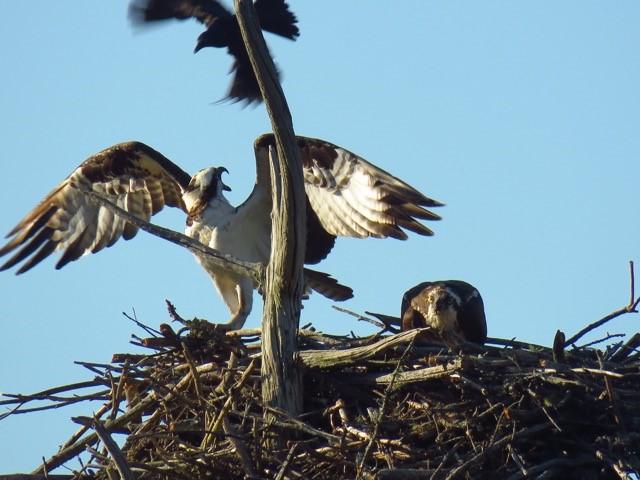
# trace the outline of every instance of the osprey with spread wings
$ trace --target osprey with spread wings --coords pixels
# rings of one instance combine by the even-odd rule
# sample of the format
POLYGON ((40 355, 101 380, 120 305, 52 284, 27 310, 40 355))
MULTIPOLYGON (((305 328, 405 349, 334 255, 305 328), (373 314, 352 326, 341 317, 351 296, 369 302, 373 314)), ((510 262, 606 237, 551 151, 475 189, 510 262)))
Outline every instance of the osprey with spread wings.
MULTIPOLYGON (((210 167, 199 171, 192 177, 160 153, 141 142, 120 143, 91 156, 78 167, 8 233, 8 244, 0 248, 0 256, 14 253, 0 268, 5 270, 23 262, 16 274, 25 273, 57 249, 63 253, 56 265, 58 269, 88 253, 95 253, 116 243, 119 238, 132 239, 139 229, 82 193, 83 188, 100 193, 128 212, 147 221, 165 206, 178 207, 187 214, 186 234, 206 245, 244 261, 265 263, 269 260, 271 236, 271 191, 269 151, 275 152, 274 134, 264 134, 255 141, 257 181, 248 199, 237 207, 232 206, 223 194, 230 189, 220 178, 227 169, 210 167)), ((406 183, 345 149, 319 139, 297 137, 303 168, 307 207, 307 243, 305 263, 314 264, 325 258, 334 246, 336 236, 366 237, 407 239, 405 229, 423 235, 434 234, 418 220, 440 220, 439 216, 424 208, 442 206, 440 202, 427 197, 406 183)), ((254 285, 252 279, 220 268, 208 261, 206 256, 196 254, 197 259, 209 274, 231 313, 228 328, 237 329, 242 327, 251 310, 254 285)), ((325 273, 304 269, 306 286, 336 301, 349 299, 353 292, 325 273)))

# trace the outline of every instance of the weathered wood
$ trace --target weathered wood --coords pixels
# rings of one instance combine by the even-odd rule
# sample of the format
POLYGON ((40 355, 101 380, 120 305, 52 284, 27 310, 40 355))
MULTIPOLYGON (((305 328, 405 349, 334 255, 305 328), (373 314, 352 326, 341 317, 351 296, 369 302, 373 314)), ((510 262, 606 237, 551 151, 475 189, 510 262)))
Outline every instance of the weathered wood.
POLYGON ((379 341, 370 345, 341 350, 306 350, 298 352, 298 356, 303 365, 308 368, 335 368, 355 363, 369 359, 391 348, 406 345, 422 333, 431 330, 430 328, 423 328, 419 329, 414 329, 392 336, 386 337, 379 341))
POLYGON ((294 358, 297 347, 297 337, 303 282, 302 267, 305 253, 306 233, 306 216, 302 167, 293 129, 291 116, 279 82, 275 67, 267 49, 252 0, 235 0, 234 5, 243 40, 259 84, 272 124, 278 152, 270 151, 273 208, 272 215, 271 255, 265 278, 265 303, 263 317, 262 352, 262 397, 265 405, 278 408, 294 416, 302 410, 302 384, 301 375, 294 358))
POLYGON ((461 370, 463 361, 460 358, 445 365, 439 365, 432 367, 427 367, 404 372, 400 372, 395 375, 395 379, 393 373, 383 374, 370 374, 355 376, 351 381, 355 384, 376 385, 380 386, 385 385, 389 385, 393 382, 396 388, 413 383, 420 383, 440 378, 447 377, 461 370))

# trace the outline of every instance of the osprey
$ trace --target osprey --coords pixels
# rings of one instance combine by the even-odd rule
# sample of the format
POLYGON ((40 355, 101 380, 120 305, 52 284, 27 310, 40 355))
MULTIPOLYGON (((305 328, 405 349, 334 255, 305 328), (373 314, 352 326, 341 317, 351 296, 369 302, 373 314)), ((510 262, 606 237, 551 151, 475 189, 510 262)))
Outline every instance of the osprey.
MULTIPOLYGON (((192 177, 160 153, 141 142, 120 143, 91 156, 78 167, 8 233, 10 240, 0 251, 1 256, 17 250, 0 268, 4 271, 24 261, 16 274, 25 273, 57 249, 63 253, 56 265, 58 269, 88 253, 95 253, 114 244, 121 237, 129 241, 139 230, 107 208, 98 205, 73 185, 101 193, 121 208, 147 221, 165 206, 181 208, 186 214, 186 234, 206 245, 244 261, 268 263, 270 253, 271 231, 271 188, 269 152, 276 150, 273 133, 259 136, 254 145, 257 179, 251 194, 241 205, 234 207, 225 199, 224 192, 230 190, 221 178, 226 169, 212 167, 201 170, 192 177)), ((319 139, 297 137, 303 169, 307 206, 307 243, 305 263, 316 263, 325 258, 334 246, 336 236, 367 237, 407 239, 406 229, 422 235, 432 235, 432 231, 417 220, 437 220, 441 218, 425 208, 443 205, 425 196, 409 185, 347 150, 319 139)), ((242 327, 251 310, 254 284, 250 278, 219 268, 202 255, 196 254, 196 258, 208 273, 231 313, 228 328, 237 329, 242 327)), ((305 281, 307 286, 334 300, 344 300, 352 296, 352 291, 326 274, 305 269, 305 281)))
MULTIPOLYGON (((249 104, 262 101, 262 96, 244 44, 236 17, 217 1, 211 0, 134 0, 129 7, 130 17, 134 23, 140 24, 172 19, 185 20, 193 17, 208 28, 198 37, 195 52, 205 47, 227 48, 229 54, 235 58, 230 72, 235 72, 230 89, 225 98, 235 101, 245 101, 249 104)), ((299 35, 299 30, 296 25, 297 19, 284 0, 257 0, 254 5, 262 29, 294 41, 299 35)))
POLYGON ((483 301, 478 290, 467 282, 456 280, 423 282, 410 289, 404 294, 401 307, 402 329, 407 330, 412 328, 427 327, 433 328, 443 339, 464 340, 480 344, 485 343, 487 336, 487 329, 483 301))

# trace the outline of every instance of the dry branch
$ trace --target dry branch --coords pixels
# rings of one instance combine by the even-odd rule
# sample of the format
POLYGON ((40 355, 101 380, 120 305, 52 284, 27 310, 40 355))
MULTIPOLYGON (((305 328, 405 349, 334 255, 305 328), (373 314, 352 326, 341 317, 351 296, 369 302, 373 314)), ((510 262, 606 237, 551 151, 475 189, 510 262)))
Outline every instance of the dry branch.
POLYGON ((625 314, 637 312, 637 308, 640 303, 640 296, 636 297, 635 292, 634 267, 634 263, 630 260, 630 299, 628 304, 623 307, 612 312, 601 319, 588 325, 570 338, 565 342, 565 346, 574 344, 581 338, 588 333, 596 329, 615 318, 625 314))
POLYGON ((322 369, 340 367, 360 362, 371 358, 395 347, 402 346, 412 342, 418 336, 422 333, 431 329, 423 328, 408 331, 393 336, 387 337, 374 344, 343 350, 307 350, 299 352, 300 361, 308 368, 315 368, 322 369))
POLYGON ((114 462, 122 480, 136 480, 128 465, 126 460, 115 441, 111 437, 107 430, 103 426, 99 420, 95 418, 83 417, 77 417, 72 419, 75 422, 81 425, 91 427, 95 432, 105 446, 105 448, 112 458, 114 462))
POLYGON ((217 266, 235 273, 251 277, 258 285, 262 285, 264 280, 264 267, 262 264, 243 261, 209 247, 181 233, 148 222, 133 215, 116 205, 103 195, 92 190, 89 190, 80 186, 72 185, 80 190, 93 201, 106 208, 142 230, 175 244, 179 245, 195 253, 205 254, 217 266))

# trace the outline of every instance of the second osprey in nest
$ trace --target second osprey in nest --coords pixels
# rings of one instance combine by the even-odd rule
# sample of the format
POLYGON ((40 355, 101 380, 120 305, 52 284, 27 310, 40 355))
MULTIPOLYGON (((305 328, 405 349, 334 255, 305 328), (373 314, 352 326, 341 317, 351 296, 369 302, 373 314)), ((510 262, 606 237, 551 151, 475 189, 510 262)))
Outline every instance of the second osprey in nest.
MULTIPOLYGON (((77 186, 103 194, 115 204, 134 215, 147 221, 165 206, 181 208, 187 215, 186 234, 208 246, 244 261, 267 263, 270 255, 271 229, 271 189, 269 150, 275 151, 274 134, 264 134, 255 141, 257 180, 252 193, 241 205, 234 207, 225 198, 224 191, 230 190, 220 178, 227 169, 210 167, 199 171, 192 177, 160 153, 141 142, 120 143, 91 156, 78 167, 10 231, 8 243, 0 249, 0 256, 16 251, 0 268, 4 271, 24 261, 17 273, 25 273, 57 249, 63 252, 56 265, 58 269, 88 253, 95 253, 114 244, 121 237, 128 241, 136 235, 138 228, 87 197, 77 186)), ((366 237, 407 239, 405 229, 424 235, 432 235, 432 231, 417 220, 440 220, 439 216, 424 208, 442 206, 439 202, 425 196, 406 183, 345 149, 319 139, 297 137, 302 162, 307 202, 307 243, 305 263, 314 264, 325 258, 334 246, 336 236, 366 237)), ((240 329, 251 311, 254 285, 250 278, 221 269, 208 262, 206 256, 196 255, 198 260, 211 277, 231 313, 227 328, 240 329)), ((326 274, 305 269, 305 281, 308 287, 334 300, 347 300, 353 292, 326 274)))

